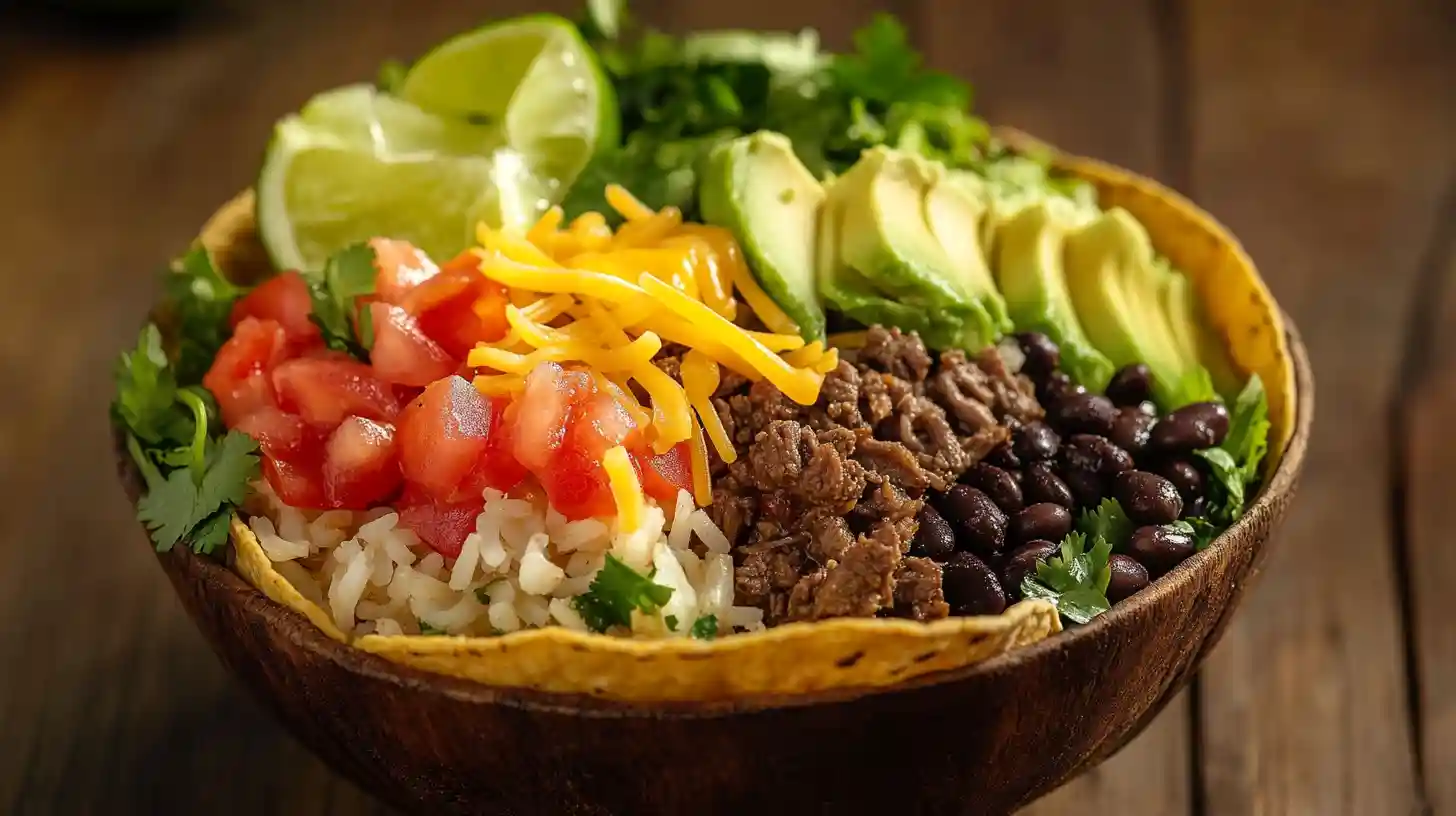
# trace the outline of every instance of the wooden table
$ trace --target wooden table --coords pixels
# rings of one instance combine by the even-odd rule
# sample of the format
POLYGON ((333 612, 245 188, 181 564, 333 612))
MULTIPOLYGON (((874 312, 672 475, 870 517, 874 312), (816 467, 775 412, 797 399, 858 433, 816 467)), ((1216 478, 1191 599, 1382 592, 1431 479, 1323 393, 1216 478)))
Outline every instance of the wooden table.
MULTIPOLYGON (((977 79, 982 112, 1061 144, 1151 174, 1189 193, 1239 234, 1303 332, 1316 368, 1321 407, 1302 493, 1264 576, 1193 687, 1118 757, 1030 808, 1032 814, 1456 814, 1456 631, 1445 594, 1456 580, 1456 543, 1443 525, 1456 497, 1456 250, 1456 11, 1441 0, 1242 0, 902 0, 893 4, 937 66, 977 79)), ((6 496, 0 562, 0 813, 349 814, 382 810, 295 745, 223 673, 165 585, 112 474, 105 419, 111 361, 156 293, 153 272, 228 195, 251 182, 272 121, 321 88, 371 76, 382 57, 416 55, 431 42, 477 21, 530 7, 524 0, 261 0, 213 8, 182 26, 150 36, 86 37, 0 14, 0 336, 8 398, 0 403, 0 495, 6 496)), ((818 26, 837 48, 881 4, 868 0, 745 0, 717 3, 660 0, 636 5, 644 17, 675 30, 701 25, 818 26)))

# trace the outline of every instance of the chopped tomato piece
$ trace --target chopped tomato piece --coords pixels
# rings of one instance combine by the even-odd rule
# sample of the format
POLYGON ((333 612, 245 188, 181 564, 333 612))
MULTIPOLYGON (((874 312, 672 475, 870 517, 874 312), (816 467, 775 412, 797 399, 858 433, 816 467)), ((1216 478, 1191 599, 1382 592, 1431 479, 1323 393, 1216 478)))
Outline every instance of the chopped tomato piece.
POLYGON ((682 442, 662 454, 652 454, 650 450, 638 458, 644 492, 661 505, 674 505, 680 490, 692 491, 689 442, 682 442))
POLYGON ((330 504, 325 492, 325 484, 322 473, 322 457, 319 451, 314 451, 288 460, 267 455, 262 457, 262 472, 272 488, 281 500, 290 506, 307 509, 328 509, 330 504))
POLYGON ((625 406, 610 394, 599 391, 575 405, 572 415, 573 428, 571 432, 575 445, 598 459, 613 447, 620 446, 633 450, 641 445, 641 434, 625 406))
POLYGON ((550 505, 569 520, 578 520, 590 517, 609 517, 617 515, 616 505, 605 470, 599 458, 593 457, 580 448, 564 447, 553 458, 548 469, 537 474, 548 497, 550 505))
POLYGON ((401 474, 396 449, 395 428, 388 423, 381 423, 355 416, 345 419, 328 439, 322 472, 326 493, 332 507, 360 510, 365 509, 389 497, 400 486, 401 474))
POLYGON ((389 303, 400 303, 409 291, 438 273, 438 268, 425 253, 406 241, 384 238, 374 238, 368 243, 375 253, 376 279, 376 291, 379 299, 389 303))
POLYGON ((407 293, 400 305, 417 317, 423 330, 453 356, 463 359, 477 343, 497 340, 506 335, 509 328, 505 313, 509 300, 505 287, 484 277, 477 269, 474 257, 466 255, 466 262, 452 261, 437 275, 407 293))
POLYGON ((250 317, 275 321, 281 325, 292 347, 297 350, 314 347, 321 341, 321 332, 311 319, 312 303, 307 284, 297 271, 286 271, 264 282, 234 304, 230 316, 230 325, 235 327, 244 319, 250 317))
POLYGON ((564 441, 572 407, 580 399, 590 394, 591 380, 585 373, 577 371, 567 372, 558 363, 546 362, 535 367, 527 376, 523 393, 511 405, 512 449, 516 460, 539 475, 564 441))
POLYGON ((421 387, 452 374, 460 364, 421 331, 419 323, 403 307, 377 302, 369 305, 373 323, 374 343, 369 355, 376 375, 388 383, 421 387))
POLYGON ((400 456, 405 479, 424 495, 436 501, 449 502, 465 498, 476 499, 485 487, 507 490, 522 478, 524 471, 511 456, 504 435, 496 439, 501 430, 501 407, 487 399, 468 381, 458 376, 451 376, 430 384, 421 396, 407 407, 399 422, 400 456))
POLYGON ((273 372, 273 385, 277 392, 279 408, 297 413, 309 424, 331 429, 351 415, 382 421, 392 421, 398 413, 399 405, 391 389, 377 377, 369 366, 350 360, 311 358, 298 358, 281 363, 273 372))
POLYGON ((436 502, 415 496, 407 489, 399 510, 400 525, 413 531, 427 545, 446 558, 451 559, 458 557, 467 536, 475 530, 477 517, 483 509, 483 499, 479 498, 470 501, 450 502, 436 502))
POLYGON ((220 349, 203 379, 203 385, 217 400, 225 424, 232 427, 254 411, 264 407, 276 405, 277 400, 270 376, 272 371, 287 358, 287 339, 283 327, 276 321, 245 317, 238 324, 233 335, 220 349))
POLYGON ((270 404, 257 410, 231 426, 257 440, 263 455, 278 458, 291 458, 303 455, 311 443, 316 443, 318 434, 297 415, 284 412, 270 404))

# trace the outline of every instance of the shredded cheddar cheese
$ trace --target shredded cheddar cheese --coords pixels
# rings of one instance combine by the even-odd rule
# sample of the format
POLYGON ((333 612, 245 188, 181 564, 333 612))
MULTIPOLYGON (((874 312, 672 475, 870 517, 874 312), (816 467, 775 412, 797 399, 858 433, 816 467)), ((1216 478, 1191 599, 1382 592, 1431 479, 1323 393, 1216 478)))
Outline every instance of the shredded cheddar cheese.
POLYGON ((610 488, 618 510, 618 530, 633 531, 641 526, 645 503, 643 493, 635 468, 626 449, 619 445, 606 451, 603 457, 602 465, 607 475, 610 488))
MULTIPOLYGON (((495 342, 478 344, 467 356, 467 365, 477 370, 473 385, 489 397, 513 397, 525 391, 527 375, 546 361, 587 371, 599 391, 613 396, 659 455, 686 441, 690 457, 691 493, 698 506, 710 505, 709 444, 722 462, 735 462, 736 452, 712 400, 725 368, 754 382, 766 379, 796 403, 813 404, 826 374, 838 365, 838 349, 817 341, 806 345, 796 325, 758 285, 731 233, 719 226, 685 223, 676 207, 653 210, 619 185, 608 186, 606 201, 626 221, 614 231, 602 213, 588 212, 567 223, 562 209, 553 206, 529 229, 495 229, 481 223, 477 229, 479 272, 507 289, 506 336, 495 342), (687 347, 680 360, 681 383, 653 362, 667 342, 687 347), (755 331, 738 326, 740 299, 767 330, 755 331)), ((623 529, 633 529, 642 522, 645 497, 631 455, 618 445, 602 459, 623 529)))

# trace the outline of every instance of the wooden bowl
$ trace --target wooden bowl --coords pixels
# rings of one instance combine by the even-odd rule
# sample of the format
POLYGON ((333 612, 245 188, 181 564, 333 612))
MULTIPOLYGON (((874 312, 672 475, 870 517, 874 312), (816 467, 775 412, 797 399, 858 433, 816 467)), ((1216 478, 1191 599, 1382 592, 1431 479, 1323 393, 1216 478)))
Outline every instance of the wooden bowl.
MULTIPOLYGON (((226 665, 301 741, 360 786, 406 811, 422 813, 551 814, 1003 813, 1013 810, 1105 759, 1139 731, 1182 688, 1217 641, 1245 588, 1259 570, 1271 535, 1290 505, 1304 459, 1313 413, 1313 381, 1306 353, 1291 324, 1288 339, 1295 361, 1297 414, 1292 439, 1275 472, 1243 518, 1212 546, 1094 622, 976 665, 879 689, 706 703, 633 704, 480 685, 410 669, 330 640, 298 613, 275 604, 224 565, 179 548, 158 557, 186 608, 226 665)), ((134 502, 142 482, 120 445, 118 467, 134 502)))

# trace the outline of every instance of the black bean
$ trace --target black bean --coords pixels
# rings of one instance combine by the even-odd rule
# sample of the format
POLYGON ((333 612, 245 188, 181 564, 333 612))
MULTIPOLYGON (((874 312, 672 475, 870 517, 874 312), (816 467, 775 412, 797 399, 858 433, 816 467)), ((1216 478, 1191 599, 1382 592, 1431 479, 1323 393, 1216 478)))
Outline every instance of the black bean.
POLYGON ((1127 598, 1146 587, 1150 583, 1149 573, 1138 561, 1124 554, 1114 554, 1109 558, 1110 578, 1106 591, 1108 601, 1115 604, 1127 598))
POLYGON ((944 562, 955 553, 955 535, 949 523, 930 504, 924 504, 918 516, 918 528, 911 546, 911 555, 928 557, 937 562, 944 562))
POLYGON ((1229 425, 1228 411, 1222 404, 1214 402, 1202 402, 1184 406, 1164 417, 1153 428, 1150 438, 1151 446, 1164 453, 1184 453, 1217 445, 1226 437, 1229 425))
POLYGON ((1205 479, 1202 471, 1192 460, 1185 458, 1173 458, 1158 462, 1152 470, 1174 484, 1186 504, 1203 495, 1205 488, 1205 479))
POLYGON ((1058 545, 1050 541, 1040 540, 1028 542, 1011 553, 1001 570, 1001 583, 1004 591, 1008 598, 1021 598, 1020 587, 1026 575, 1034 574, 1036 562, 1057 553, 1058 545))
POLYGON ((998 579, 990 567, 975 555, 960 551, 943 568, 942 586, 946 601, 955 615, 993 615, 1001 613, 1006 608, 1006 596, 998 579))
POLYGON ((1129 542, 1127 550, 1132 557, 1145 567, 1151 578, 1158 578, 1195 553, 1196 546, 1192 535, 1168 526, 1149 525, 1137 528, 1129 542))
POLYGON ((1130 470, 1117 475, 1114 484, 1114 495, 1123 510, 1134 523, 1145 525, 1170 523, 1178 519, 1183 509, 1182 499, 1172 482, 1156 474, 1138 470, 1130 470))
POLYGON ((1062 372, 1056 371, 1048 375, 1045 381, 1037 385, 1036 393, 1039 402, 1046 408, 1052 408, 1065 398, 1069 396, 1088 393, 1084 387, 1072 382, 1069 376, 1062 372))
POLYGON ((1063 478, 1073 497, 1073 506, 1079 508, 1093 508, 1100 504, 1107 494, 1105 479, 1098 474, 1081 471, 1067 471, 1063 473, 1063 478))
POLYGON ((1090 434, 1078 434, 1072 436, 1063 447, 1061 453, 1064 462, 1070 464, 1076 463, 1083 469, 1089 469, 1110 479, 1120 473, 1134 468, 1133 457, 1104 437, 1090 434))
POLYGON ((978 489, 957 483, 942 496, 939 509, 956 534, 958 543, 962 548, 985 556, 1000 551, 1003 546, 1007 524, 1007 517, 985 493, 978 489))
POLYGON ((1059 541, 1070 532, 1073 521, 1071 513, 1066 507, 1051 503, 1040 503, 1029 506, 1011 518, 1008 529, 1008 536, 1013 544, 1023 544, 1037 539, 1059 541))
POLYGON ((1023 332, 1014 336, 1025 358, 1020 372, 1025 374, 1035 383, 1041 382, 1059 367, 1060 359, 1059 348, 1050 338, 1039 332, 1023 332))
POLYGON ((1103 396, 1091 394, 1075 394, 1064 397, 1056 403, 1052 412, 1053 421, 1063 433, 1088 433, 1106 436, 1111 430, 1118 411, 1110 400, 1103 396))
POLYGON ((1025 471, 1023 490, 1024 501, 1034 504, 1039 503, 1051 503, 1070 508, 1074 505, 1074 498, 1068 485, 1055 473, 1051 464, 1047 462, 1037 462, 1028 466, 1025 471))
POLYGON ((1012 445, 1008 442, 998 446, 985 456, 984 461, 992 465, 1005 469, 1013 469, 1020 468, 1022 464, 1021 460, 1013 451, 1012 445))
POLYGON ((980 490, 990 497, 1002 511, 1009 515, 1020 512, 1024 506, 1021 488, 1006 470, 984 462, 979 462, 966 471, 961 481, 980 490))
POLYGON ((1205 517, 1208 511, 1208 502, 1206 496, 1198 496, 1186 505, 1183 515, 1184 518, 1205 517))
POLYGON ((1048 460, 1054 458, 1061 443, 1060 436, 1045 422, 1035 421, 1024 426, 1013 435, 1013 450, 1020 459, 1026 462, 1048 460))
POLYGON ((1147 446, 1151 430, 1156 420, 1135 407, 1127 407, 1120 409, 1109 434, 1110 441, 1132 454, 1135 458, 1141 455, 1147 446))
POLYGON ((1138 410, 1148 416, 1156 418, 1158 414, 1156 405, 1151 401, 1144 401, 1136 406, 1138 410))
POLYGON ((1135 406, 1151 398, 1152 376, 1149 367, 1139 362, 1123 367, 1114 374, 1105 391, 1107 397, 1118 406, 1135 406))

